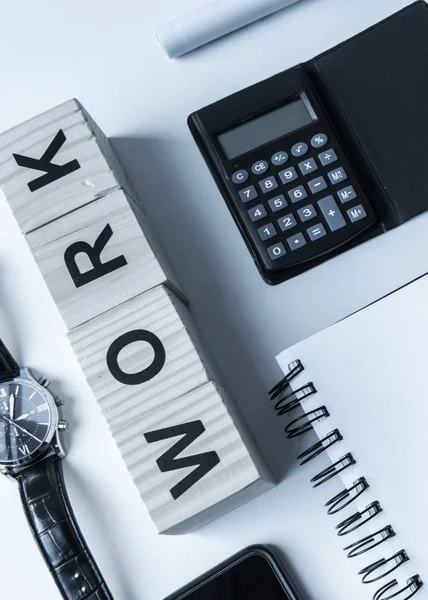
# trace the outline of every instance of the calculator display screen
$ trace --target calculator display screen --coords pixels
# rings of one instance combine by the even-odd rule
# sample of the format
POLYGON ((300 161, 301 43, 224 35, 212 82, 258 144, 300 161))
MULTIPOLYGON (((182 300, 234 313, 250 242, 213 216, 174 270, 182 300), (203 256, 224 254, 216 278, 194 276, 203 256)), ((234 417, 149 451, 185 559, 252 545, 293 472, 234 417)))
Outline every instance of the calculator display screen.
POLYGON ((317 120, 315 113, 306 98, 301 97, 282 106, 235 127, 219 135, 218 140, 227 158, 232 159, 238 156, 308 125, 317 120))

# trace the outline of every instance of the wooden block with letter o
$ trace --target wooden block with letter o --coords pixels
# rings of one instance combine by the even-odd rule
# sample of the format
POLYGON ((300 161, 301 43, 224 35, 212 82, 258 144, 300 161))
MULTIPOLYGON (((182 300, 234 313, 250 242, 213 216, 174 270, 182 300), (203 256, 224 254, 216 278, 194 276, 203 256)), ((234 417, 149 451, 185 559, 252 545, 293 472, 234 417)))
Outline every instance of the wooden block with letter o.
POLYGON ((128 182, 108 140, 97 126, 83 107, 77 100, 73 99, 31 119, 5 132, 0 135, 0 189, 8 202, 23 232, 28 233, 120 187, 125 189, 133 196, 128 182))
POLYGON ((167 281, 166 276, 151 248, 137 220, 126 192, 117 190, 27 235, 27 241, 68 329, 70 330, 145 291, 167 281))
POLYGON ((115 433, 114 437, 155 526, 160 533, 180 533, 187 532, 271 488, 271 484, 267 482, 261 474, 261 468, 255 463, 241 434, 226 407, 229 403, 226 393, 222 388, 210 382, 182 396, 163 405, 115 433))
POLYGON ((89 384, 106 418, 110 429, 114 432, 173 399, 207 382, 209 377, 204 364, 186 327, 186 308, 165 286, 159 286, 114 308, 71 331, 68 336, 89 384))

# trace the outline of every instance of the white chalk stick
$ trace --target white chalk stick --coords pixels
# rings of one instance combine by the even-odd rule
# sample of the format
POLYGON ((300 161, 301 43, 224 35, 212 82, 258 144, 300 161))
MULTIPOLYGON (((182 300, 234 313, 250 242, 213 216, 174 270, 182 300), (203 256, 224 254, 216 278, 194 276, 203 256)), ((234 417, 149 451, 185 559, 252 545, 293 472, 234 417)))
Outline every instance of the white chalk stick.
POLYGON ((166 54, 171 58, 176 58, 214 40, 282 9, 298 1, 299 0, 218 0, 181 18, 158 27, 156 34, 166 54))

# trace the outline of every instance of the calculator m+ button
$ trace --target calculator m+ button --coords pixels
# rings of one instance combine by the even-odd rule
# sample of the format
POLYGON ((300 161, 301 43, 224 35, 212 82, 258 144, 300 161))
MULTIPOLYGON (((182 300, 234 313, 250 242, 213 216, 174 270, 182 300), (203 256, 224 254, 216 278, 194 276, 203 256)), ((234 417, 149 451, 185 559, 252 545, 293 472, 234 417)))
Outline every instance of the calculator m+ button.
POLYGON ((280 166, 284 164, 288 161, 289 156, 288 156, 287 152, 283 151, 277 151, 271 158, 271 163, 275 166, 280 166))
POLYGON ((239 191, 239 195, 243 203, 246 203, 251 201, 258 197, 258 193, 255 187, 253 185, 239 191))
POLYGON ((235 171, 232 175, 231 179, 233 183, 237 185, 245 183, 248 179, 249 178, 249 174, 246 170, 242 169, 235 171))
POLYGON ((304 187, 305 186, 299 186, 289 191, 288 194, 292 202, 295 203, 300 201, 308 197, 308 195, 304 187))
POLYGON ((293 166, 289 168, 280 172, 279 175, 280 179, 283 184, 286 184, 297 179, 298 177, 297 173, 293 166))
POLYGON ((315 194, 324 190, 328 187, 328 186, 324 178, 325 177, 320 176, 308 182, 308 185, 310 190, 312 194, 315 194))
POLYGON ((298 157, 303 156, 308 152, 308 145, 303 142, 299 142, 301 143, 297 143, 292 147, 291 152, 294 157, 298 157))
POLYGON ((261 175, 265 173, 269 168, 269 164, 264 160, 259 160, 252 165, 251 169, 254 175, 261 175))
POLYGON ((346 222, 338 206, 333 197, 330 195, 318 201, 318 205, 331 231, 333 232, 346 226, 346 222))
POLYGON ((317 170, 318 168, 317 164, 313 158, 311 158, 298 164, 300 170, 303 175, 307 175, 317 170))
POLYGON ((272 191, 277 188, 278 188, 278 184, 274 176, 271 176, 261 181, 260 180, 259 185, 263 193, 266 194, 272 191))
POLYGON ((343 167, 338 167, 338 168, 328 173, 328 176, 332 184, 335 185, 347 179, 347 175, 343 167))
POLYGON ((367 217, 367 215, 366 211, 362 205, 358 205, 353 208, 348 210, 347 213, 352 223, 353 223, 367 217))

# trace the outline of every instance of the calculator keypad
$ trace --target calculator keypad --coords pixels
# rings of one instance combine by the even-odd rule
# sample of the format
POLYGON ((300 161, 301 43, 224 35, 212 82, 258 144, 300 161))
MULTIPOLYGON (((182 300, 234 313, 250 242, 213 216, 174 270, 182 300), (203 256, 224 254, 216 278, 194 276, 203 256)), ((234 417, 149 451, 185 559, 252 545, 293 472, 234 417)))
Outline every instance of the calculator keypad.
POLYGON ((316 257, 342 243, 373 222, 374 218, 373 212, 359 187, 350 175, 348 162, 341 155, 340 149, 325 133, 321 132, 300 141, 266 156, 261 155, 256 162, 241 165, 245 167, 233 172, 231 178, 237 189, 240 204, 248 219, 248 227, 259 249, 264 255, 264 261, 271 260, 272 269, 279 268, 316 257))

